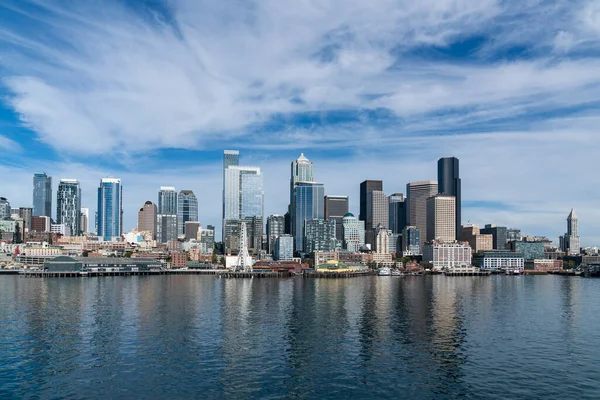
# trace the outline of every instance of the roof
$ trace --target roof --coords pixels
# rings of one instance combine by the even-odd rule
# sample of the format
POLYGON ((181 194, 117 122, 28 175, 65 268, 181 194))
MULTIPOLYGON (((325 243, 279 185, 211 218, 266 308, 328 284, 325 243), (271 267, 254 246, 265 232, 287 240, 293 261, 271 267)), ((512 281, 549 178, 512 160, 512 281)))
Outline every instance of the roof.
POLYGON ((575 209, 571 209, 571 211, 568 217, 568 219, 578 219, 578 218, 574 210, 575 209))
POLYGON ((304 156, 304 153, 301 153, 300 157, 295 161, 300 162, 310 163, 309 159, 304 156))
POLYGON ((353 214, 349 212, 350 213, 346 213, 343 217, 344 218, 350 217, 355 218, 354 214, 353 214))

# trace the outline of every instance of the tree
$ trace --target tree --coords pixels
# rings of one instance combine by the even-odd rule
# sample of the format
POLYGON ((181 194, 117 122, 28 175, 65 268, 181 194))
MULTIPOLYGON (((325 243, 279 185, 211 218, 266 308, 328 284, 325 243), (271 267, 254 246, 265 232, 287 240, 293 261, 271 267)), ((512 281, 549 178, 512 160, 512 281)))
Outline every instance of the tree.
POLYGON ((84 250, 82 254, 82 257, 88 257, 89 253, 89 252, 88 250, 84 250))
POLYGON ((127 251, 124 253, 124 257, 128 258, 132 258, 131 257, 133 253, 132 251, 127 251))
POLYGON ((226 264, 226 260, 224 256, 222 256, 220 260, 220 262, 224 267, 226 264))
POLYGON ((212 257, 212 264, 217 264, 217 259, 218 261, 217 255, 215 250, 213 250, 212 257))

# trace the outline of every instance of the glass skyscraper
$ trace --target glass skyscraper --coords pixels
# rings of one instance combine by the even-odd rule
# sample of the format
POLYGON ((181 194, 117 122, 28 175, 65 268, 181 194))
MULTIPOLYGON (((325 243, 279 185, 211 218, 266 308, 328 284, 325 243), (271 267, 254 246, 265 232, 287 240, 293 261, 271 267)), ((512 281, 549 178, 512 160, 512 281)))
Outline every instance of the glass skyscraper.
POLYGON ((305 221, 316 219, 324 219, 324 186, 322 183, 310 182, 298 182, 295 187, 294 191, 295 195, 294 204, 295 205, 293 227, 294 227, 295 247, 296 251, 304 251, 304 231, 305 221))
POLYGON ((177 203, 178 199, 177 193, 174 187, 166 186, 161 186, 158 195, 158 214, 171 215, 177 215, 178 209, 177 203))
POLYGON ((264 211, 264 201, 263 178, 259 167, 239 166, 239 151, 226 150, 224 154, 223 213, 223 227, 222 234, 225 251, 229 251, 237 247, 240 222, 246 222, 249 244, 255 250, 260 248, 264 227, 263 215, 264 211))
POLYGON ((57 224, 62 224, 66 225, 66 234, 69 236, 78 236, 82 233, 81 220, 81 191, 79 183, 77 180, 69 179, 61 179, 58 186, 57 199, 57 224))
POLYGON ((103 178, 98 189, 98 236, 106 241, 110 241, 114 237, 119 237, 122 233, 122 188, 120 179, 110 178, 103 178))
POLYGON ((177 201, 178 235, 186 234, 185 229, 185 222, 198 222, 198 201, 193 191, 189 190, 180 190, 177 201))
POLYGON ((35 173, 33 179, 33 216, 43 216, 52 217, 52 178, 46 175, 46 173, 35 173))

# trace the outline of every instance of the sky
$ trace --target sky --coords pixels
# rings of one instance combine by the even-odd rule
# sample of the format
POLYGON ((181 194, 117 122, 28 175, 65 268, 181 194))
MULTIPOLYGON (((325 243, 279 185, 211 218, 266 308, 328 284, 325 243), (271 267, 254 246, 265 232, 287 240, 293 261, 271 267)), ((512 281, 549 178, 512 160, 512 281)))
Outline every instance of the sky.
POLYGON ((314 163, 316 179, 325 184, 326 194, 349 195, 351 211, 358 215, 359 183, 366 179, 382 179, 385 193, 405 192, 407 182, 437 179, 437 158, 456 155, 461 161, 463 223, 494 224, 522 229, 525 235, 546 235, 555 241, 566 231, 566 218, 571 208, 577 210, 582 246, 600 245, 600 183, 598 176, 600 109, 600 0, 300 0, 165 0, 131 1, 3 0, 0 4, 0 192, 15 207, 32 205, 32 173, 44 171, 53 177, 55 189, 60 178, 76 178, 82 183, 82 206, 96 211, 98 181, 107 176, 122 178, 125 230, 136 227, 137 211, 146 200, 156 201, 160 185, 193 190, 199 199, 199 223, 220 227, 223 149, 240 149, 242 164, 260 166, 265 178, 265 215, 285 213, 289 197, 290 163, 303 152, 314 163))

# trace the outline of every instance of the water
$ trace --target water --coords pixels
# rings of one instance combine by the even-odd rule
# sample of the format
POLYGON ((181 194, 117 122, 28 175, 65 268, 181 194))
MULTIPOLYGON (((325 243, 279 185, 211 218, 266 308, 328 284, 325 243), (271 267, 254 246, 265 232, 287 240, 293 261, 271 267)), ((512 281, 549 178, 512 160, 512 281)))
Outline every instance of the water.
POLYGON ((452 398, 569 399, 600 398, 600 280, 549 276, 511 277, 375 277, 336 280, 270 279, 238 280, 199 276, 183 276, 43 279, 2 276, 0 280, 0 399, 114 399, 137 398, 166 399, 213 398, 309 399, 392 398, 425 399, 452 398))

